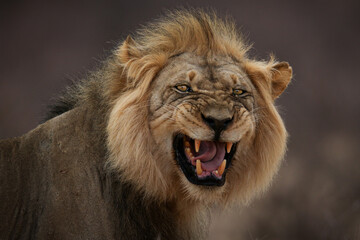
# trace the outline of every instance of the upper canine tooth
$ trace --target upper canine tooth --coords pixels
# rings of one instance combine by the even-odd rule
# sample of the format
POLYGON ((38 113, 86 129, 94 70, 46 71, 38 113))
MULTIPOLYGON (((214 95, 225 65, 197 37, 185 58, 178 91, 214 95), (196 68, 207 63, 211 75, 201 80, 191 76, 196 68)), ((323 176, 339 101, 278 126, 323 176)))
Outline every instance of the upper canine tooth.
POLYGON ((233 143, 229 142, 228 143, 227 141, 226 146, 227 153, 230 153, 233 143))
POLYGON ((201 141, 197 139, 194 140, 195 146, 195 151, 198 152, 199 152, 200 146, 201 141))
POLYGON ((226 165, 226 160, 225 158, 219 167, 218 169, 218 173, 221 177, 224 172, 226 165))
POLYGON ((196 161, 196 169, 197 175, 201 175, 203 171, 201 167, 201 162, 198 158, 196 161))

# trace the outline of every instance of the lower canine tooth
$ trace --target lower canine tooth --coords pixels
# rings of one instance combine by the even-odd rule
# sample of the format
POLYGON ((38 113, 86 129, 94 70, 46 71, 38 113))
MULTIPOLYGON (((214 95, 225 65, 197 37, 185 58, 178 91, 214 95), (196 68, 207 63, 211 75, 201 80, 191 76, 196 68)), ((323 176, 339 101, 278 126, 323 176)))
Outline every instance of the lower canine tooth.
POLYGON ((225 158, 219 167, 218 169, 218 173, 221 177, 224 172, 226 165, 226 160, 225 158))
POLYGON ((197 175, 201 175, 203 171, 201 167, 201 161, 198 159, 196 162, 196 169, 197 175))
POLYGON ((227 141, 226 146, 227 153, 230 153, 233 143, 229 142, 228 143, 227 141))

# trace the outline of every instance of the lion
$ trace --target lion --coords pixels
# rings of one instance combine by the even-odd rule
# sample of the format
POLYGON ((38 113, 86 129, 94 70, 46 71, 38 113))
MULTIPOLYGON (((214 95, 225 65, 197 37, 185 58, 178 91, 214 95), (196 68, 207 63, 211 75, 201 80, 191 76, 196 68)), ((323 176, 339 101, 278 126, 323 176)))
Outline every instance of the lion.
POLYGON ((238 204, 245 205, 267 189, 278 170, 286 149, 287 131, 274 103, 292 79, 292 69, 287 62, 278 62, 272 57, 267 61, 261 61, 248 57, 249 46, 242 38, 233 21, 220 19, 214 14, 199 10, 180 10, 172 12, 140 29, 136 34, 120 43, 98 71, 91 73, 87 79, 68 89, 51 110, 47 121, 25 135, 0 142, 0 212, 1 216, 0 239, 205 239, 209 222, 209 209, 215 205, 223 208, 238 204))

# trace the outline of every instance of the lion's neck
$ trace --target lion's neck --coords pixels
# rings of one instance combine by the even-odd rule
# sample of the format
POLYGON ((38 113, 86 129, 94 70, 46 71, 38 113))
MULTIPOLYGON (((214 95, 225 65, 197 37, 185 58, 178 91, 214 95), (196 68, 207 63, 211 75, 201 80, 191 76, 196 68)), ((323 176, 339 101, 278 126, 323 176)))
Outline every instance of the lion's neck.
POLYGON ((117 235, 125 239, 143 239, 144 235, 151 239, 177 239, 181 240, 190 239, 203 239, 208 227, 208 209, 195 202, 190 202, 181 198, 174 199, 166 202, 162 202, 152 199, 145 198, 143 194, 135 189, 131 184, 124 183, 119 180, 113 180, 112 188, 113 208, 115 211, 117 225, 116 229, 117 235))
POLYGON ((208 231, 210 220, 210 212, 209 207, 205 205, 198 202, 190 201, 183 198, 179 198, 171 203, 171 208, 174 215, 174 219, 176 219, 176 229, 179 234, 181 239, 201 239, 205 238, 208 231))

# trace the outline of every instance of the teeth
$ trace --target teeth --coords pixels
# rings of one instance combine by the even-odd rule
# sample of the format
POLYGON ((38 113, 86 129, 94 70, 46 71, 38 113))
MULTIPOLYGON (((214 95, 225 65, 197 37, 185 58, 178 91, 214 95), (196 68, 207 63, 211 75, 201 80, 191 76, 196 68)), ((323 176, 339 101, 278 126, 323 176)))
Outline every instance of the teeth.
POLYGON ((194 157, 192 151, 191 153, 191 148, 189 147, 185 147, 185 151, 190 158, 190 159, 194 157))
POLYGON ((224 172, 226 165, 226 159, 224 159, 222 163, 219 167, 218 169, 218 173, 221 177, 224 172))
POLYGON ((195 144, 195 151, 198 152, 199 152, 200 146, 201 141, 197 139, 194 140, 195 144))
POLYGON ((201 167, 201 161, 198 159, 196 162, 196 169, 197 175, 201 175, 203 171, 201 167))
POLYGON ((226 146, 227 153, 230 153, 233 143, 229 142, 228 143, 227 141, 226 146))

